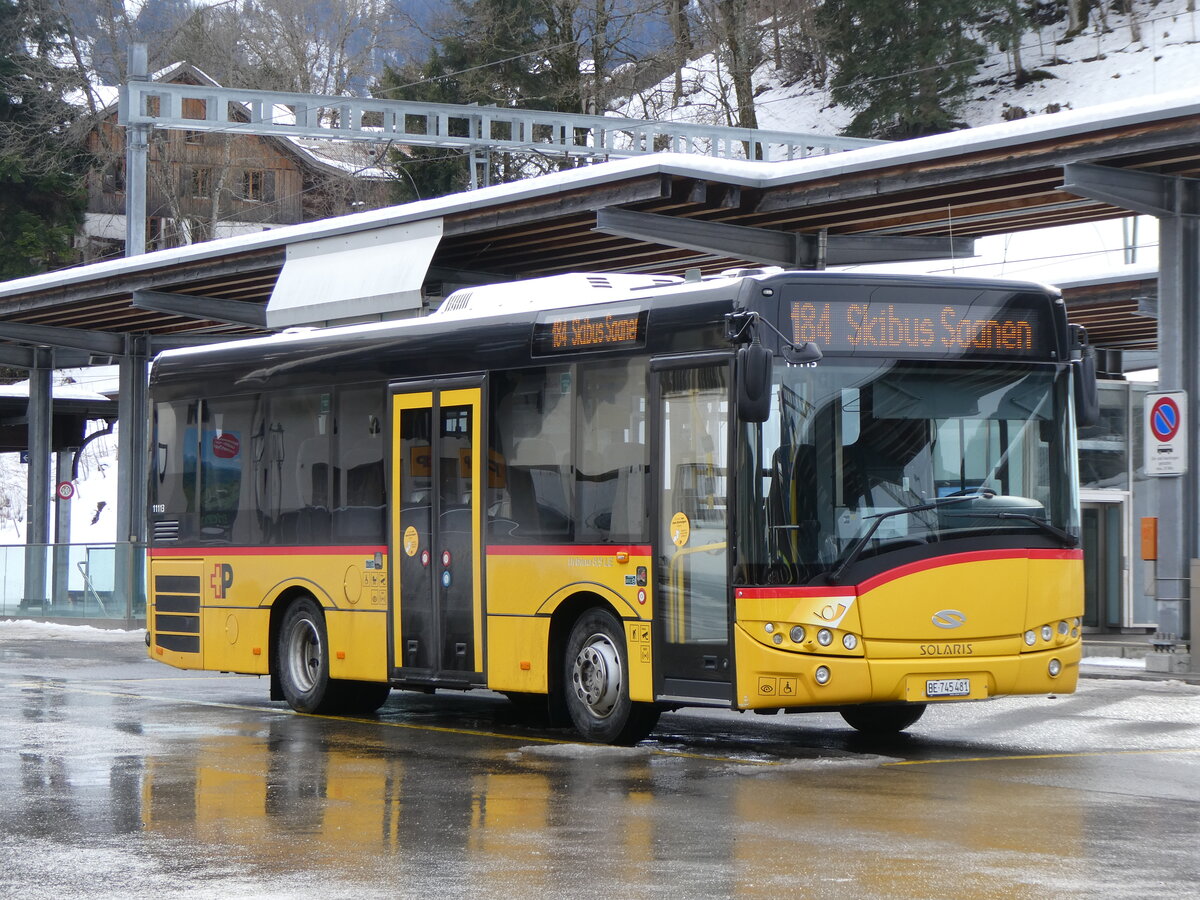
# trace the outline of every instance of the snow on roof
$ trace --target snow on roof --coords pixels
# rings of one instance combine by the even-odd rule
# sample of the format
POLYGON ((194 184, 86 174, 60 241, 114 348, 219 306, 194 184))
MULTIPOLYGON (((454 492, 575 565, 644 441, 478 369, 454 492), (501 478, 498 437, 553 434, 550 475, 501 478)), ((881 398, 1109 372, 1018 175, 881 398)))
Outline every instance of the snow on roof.
POLYGON ((537 197, 634 177, 661 174, 718 179, 744 187, 763 189, 943 158, 993 149, 1009 148, 1092 131, 1200 114, 1200 99, 1193 88, 1172 93, 1073 110, 794 161, 768 162, 721 159, 683 154, 663 153, 597 164, 442 197, 228 238, 14 280, 0 285, 0 298, 56 287, 217 257, 230 252, 250 251, 474 210, 514 200, 537 197))

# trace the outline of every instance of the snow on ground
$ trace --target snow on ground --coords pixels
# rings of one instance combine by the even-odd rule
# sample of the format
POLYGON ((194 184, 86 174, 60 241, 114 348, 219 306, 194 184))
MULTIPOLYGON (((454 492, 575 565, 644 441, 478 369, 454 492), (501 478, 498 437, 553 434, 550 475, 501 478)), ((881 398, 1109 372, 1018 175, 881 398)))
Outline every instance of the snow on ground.
POLYGON ((1095 657, 1084 657, 1081 661, 1081 665, 1085 667, 1108 668, 1119 668, 1137 670, 1146 670, 1145 659, 1134 659, 1106 656, 1099 656, 1095 657))
POLYGON ((144 640, 145 629, 129 630, 97 628, 87 625, 63 624, 17 620, 0 620, 0 641, 9 640, 76 640, 96 642, 118 642, 125 643, 144 640))

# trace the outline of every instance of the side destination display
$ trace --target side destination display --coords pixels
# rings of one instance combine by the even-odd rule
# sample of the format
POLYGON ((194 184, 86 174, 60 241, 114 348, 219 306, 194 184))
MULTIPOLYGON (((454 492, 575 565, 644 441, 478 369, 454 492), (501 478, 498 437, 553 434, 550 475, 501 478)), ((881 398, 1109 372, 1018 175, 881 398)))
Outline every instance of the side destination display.
POLYGON ((555 310, 540 314, 534 326, 532 345, 532 355, 543 356, 622 349, 639 348, 645 346, 648 309, 639 304, 615 304, 601 310, 555 310))
POLYGON ((1055 343, 1041 312, 1031 306, 973 302, 968 304, 917 302, 854 302, 799 299, 787 302, 783 311, 793 343, 813 342, 825 352, 885 352, 889 354, 928 357, 953 357, 972 355, 1011 359, 1045 359, 1052 355, 1055 343))

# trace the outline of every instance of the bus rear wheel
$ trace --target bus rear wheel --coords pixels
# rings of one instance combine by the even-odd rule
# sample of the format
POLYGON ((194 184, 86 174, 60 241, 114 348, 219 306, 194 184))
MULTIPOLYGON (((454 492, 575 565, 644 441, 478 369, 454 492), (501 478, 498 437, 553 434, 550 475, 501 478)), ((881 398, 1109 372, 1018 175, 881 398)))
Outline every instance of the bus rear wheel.
POLYGON ((859 732, 874 736, 893 735, 903 731, 919 720, 925 711, 926 703, 909 704, 871 705, 847 707, 840 710, 840 714, 847 723, 859 732))
POLYGON ((329 675, 328 643, 324 617, 320 607, 312 597, 302 597, 291 604, 286 611, 278 634, 277 653, 280 686, 285 699, 294 710, 306 713, 327 713, 335 711, 338 699, 334 684, 329 675))
POLYGON ((589 741, 627 745, 634 744, 648 735, 658 721, 659 709, 653 704, 632 702, 629 697, 629 669, 623 629, 618 619, 606 610, 594 608, 584 613, 574 624, 567 643, 563 681, 566 704, 572 721, 580 735, 589 741))

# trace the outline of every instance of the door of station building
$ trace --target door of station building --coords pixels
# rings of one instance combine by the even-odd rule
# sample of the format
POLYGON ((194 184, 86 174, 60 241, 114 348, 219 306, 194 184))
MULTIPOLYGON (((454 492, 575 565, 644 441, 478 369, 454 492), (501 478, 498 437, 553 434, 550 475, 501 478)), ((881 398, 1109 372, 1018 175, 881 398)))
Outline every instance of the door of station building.
POLYGON ((727 358, 709 362, 655 361, 656 442, 656 510, 655 546, 657 582, 655 619, 660 694, 728 701, 733 677, 730 641, 728 534, 730 475, 730 366, 727 358))
POLYGON ((447 683, 477 682, 482 668, 481 516, 480 465, 481 455, 480 386, 417 388, 396 385, 391 391, 392 451, 390 502, 392 586, 390 605, 390 663, 393 677, 416 682, 447 683))
POLYGON ((1083 502, 1081 506, 1081 528, 1084 568, 1085 608, 1083 622, 1085 627, 1101 631, 1121 629, 1122 623, 1125 545, 1124 536, 1124 502, 1083 502))

